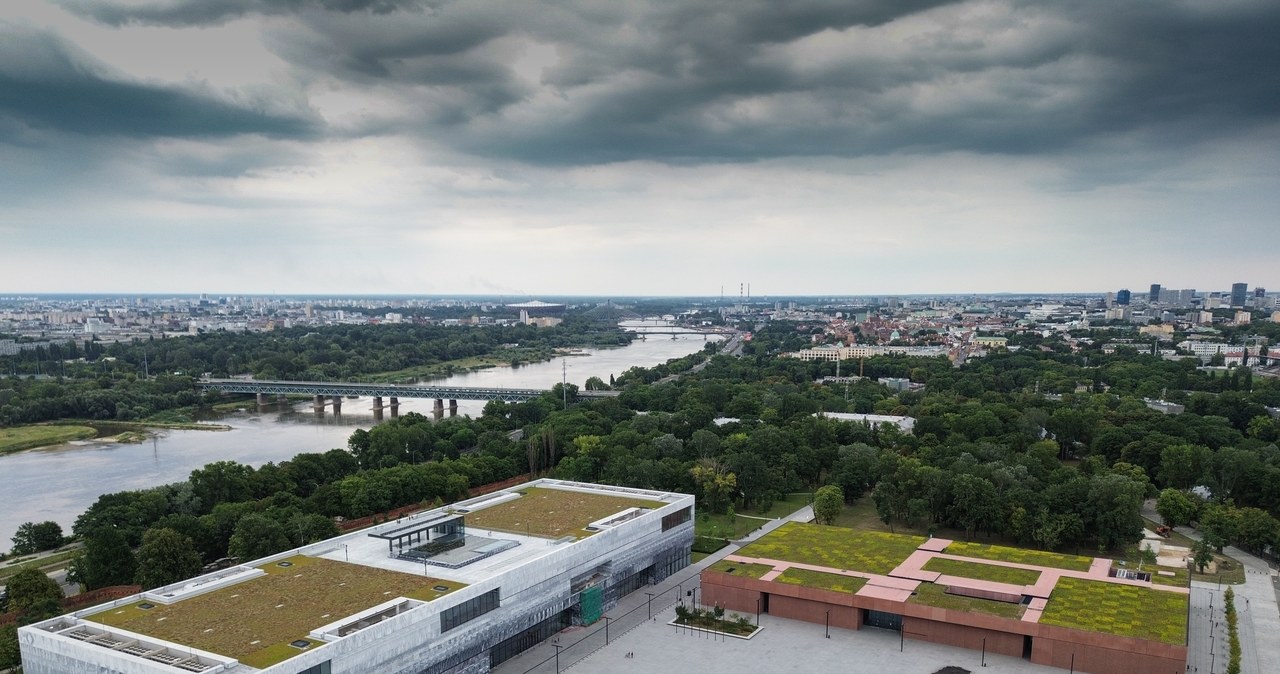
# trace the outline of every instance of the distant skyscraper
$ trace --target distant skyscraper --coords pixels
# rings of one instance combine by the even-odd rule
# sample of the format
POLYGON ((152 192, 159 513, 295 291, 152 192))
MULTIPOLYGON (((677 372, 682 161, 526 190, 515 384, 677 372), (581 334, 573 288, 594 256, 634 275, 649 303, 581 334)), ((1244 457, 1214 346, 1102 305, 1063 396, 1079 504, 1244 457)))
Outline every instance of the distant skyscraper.
POLYGON ((1155 303, 1159 301, 1160 297, 1161 285, 1159 284, 1152 284, 1150 287, 1148 301, 1151 303, 1155 303))
POLYGON ((1253 292, 1255 298, 1261 298, 1265 297, 1266 293, 1266 289, 1262 287, 1255 287, 1253 292))
POLYGON ((1241 307, 1245 306, 1246 302, 1248 288, 1247 283, 1235 283, 1232 285, 1231 296, 1231 306, 1237 307, 1241 307))
POLYGON ((1115 300, 1116 304, 1124 306, 1125 305, 1129 305, 1131 301, 1131 291, 1127 289, 1121 289, 1116 294, 1115 300))

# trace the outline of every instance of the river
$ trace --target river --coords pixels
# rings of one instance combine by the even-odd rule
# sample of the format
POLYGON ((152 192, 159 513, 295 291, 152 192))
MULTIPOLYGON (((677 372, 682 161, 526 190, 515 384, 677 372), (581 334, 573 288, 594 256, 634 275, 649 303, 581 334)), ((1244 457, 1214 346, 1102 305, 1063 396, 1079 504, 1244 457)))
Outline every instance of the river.
MULTIPOLYGON (((23 522, 57 521, 68 534, 74 519, 105 493, 153 487, 186 479, 191 471, 213 461, 231 460, 255 466, 289 459, 300 452, 320 452, 344 446, 354 428, 368 428, 376 424, 370 399, 344 399, 341 415, 314 413, 309 402, 235 413, 216 420, 233 430, 225 432, 191 430, 163 431, 139 444, 74 443, 0 456, 0 550, 7 549, 9 539, 23 522)), ((501 367, 455 375, 432 383, 473 387, 549 388, 564 378, 581 387, 590 376, 607 380, 634 366, 651 366, 698 351, 707 343, 702 336, 682 335, 675 338, 654 335, 621 348, 580 350, 580 354, 515 368, 501 367)), ((428 399, 402 399, 399 413, 414 411, 430 416, 435 401, 428 399)), ((458 401, 458 414, 478 417, 486 403, 482 401, 458 401)), ((639 329, 664 329, 661 323, 645 322, 639 329)))

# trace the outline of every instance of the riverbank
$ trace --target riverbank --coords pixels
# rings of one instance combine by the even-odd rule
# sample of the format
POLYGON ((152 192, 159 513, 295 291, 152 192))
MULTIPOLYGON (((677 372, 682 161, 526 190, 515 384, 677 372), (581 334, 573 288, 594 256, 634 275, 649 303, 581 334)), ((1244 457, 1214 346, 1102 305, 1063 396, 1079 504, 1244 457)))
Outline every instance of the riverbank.
POLYGON ((43 424, 36 425, 0 428, 0 455, 97 437, 97 431, 91 427, 79 425, 56 425, 43 424))
POLYGON ((75 442, 133 444, 145 441, 154 430, 182 430, 229 431, 232 427, 221 424, 191 423, 152 421, 133 422, 123 421, 101 422, 97 421, 68 419, 40 424, 0 428, 0 455, 14 453, 75 442))

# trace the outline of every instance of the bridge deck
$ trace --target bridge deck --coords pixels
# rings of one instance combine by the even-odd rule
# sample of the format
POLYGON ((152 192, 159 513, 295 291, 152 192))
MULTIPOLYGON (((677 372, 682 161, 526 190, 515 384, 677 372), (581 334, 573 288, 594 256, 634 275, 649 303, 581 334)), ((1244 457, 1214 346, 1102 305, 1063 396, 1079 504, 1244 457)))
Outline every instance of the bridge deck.
MULTIPOLYGON (((363 383, 218 379, 207 379, 196 382, 200 389, 236 393, 271 394, 298 394, 328 396, 347 396, 448 399, 455 400, 501 400, 507 402, 520 402, 534 399, 547 393, 549 389, 527 389, 363 383)), ((612 397, 619 394, 615 391, 579 391, 579 397, 612 397)))

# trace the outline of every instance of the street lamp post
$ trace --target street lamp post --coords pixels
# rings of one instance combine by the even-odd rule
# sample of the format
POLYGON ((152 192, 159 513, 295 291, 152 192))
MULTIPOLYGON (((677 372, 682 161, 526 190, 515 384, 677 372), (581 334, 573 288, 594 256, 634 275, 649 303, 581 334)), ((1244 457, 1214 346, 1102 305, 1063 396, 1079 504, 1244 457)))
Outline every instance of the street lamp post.
POLYGON ((825 638, 830 639, 829 630, 829 618, 830 610, 828 609, 825 613, 825 638))
POLYGON ((648 609, 648 618, 652 620, 652 605, 653 593, 650 592, 646 592, 647 597, 648 609))
POLYGON ((610 644, 609 643, 609 627, 611 620, 608 616, 602 616, 605 621, 605 627, 606 645, 610 644))
POLYGON ((560 670, 560 666, 559 655, 561 647, 557 642, 552 644, 555 650, 555 668, 556 674, 559 674, 560 670))
POLYGON ((985 653, 986 639, 984 636, 982 646, 981 666, 986 667, 985 660, 985 653))

